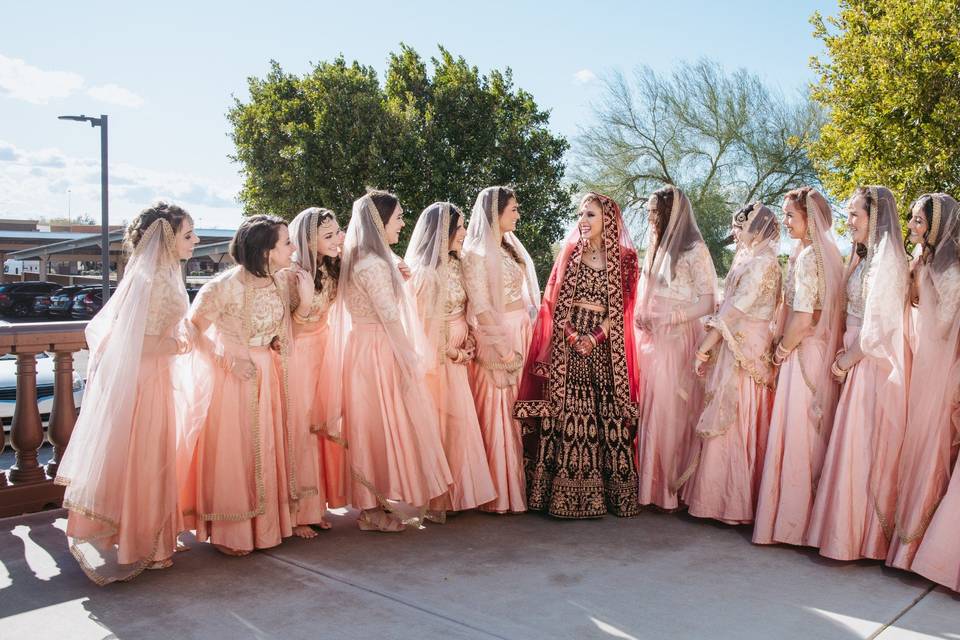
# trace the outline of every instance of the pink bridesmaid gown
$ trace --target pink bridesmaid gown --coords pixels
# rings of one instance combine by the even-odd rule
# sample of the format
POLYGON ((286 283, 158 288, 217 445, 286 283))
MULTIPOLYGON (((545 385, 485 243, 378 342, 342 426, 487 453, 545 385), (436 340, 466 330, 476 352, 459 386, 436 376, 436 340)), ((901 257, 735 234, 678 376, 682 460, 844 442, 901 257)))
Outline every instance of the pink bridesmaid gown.
MULTIPOLYGON (((483 505, 481 510, 499 513, 519 513, 527 510, 521 425, 513 416, 513 409, 518 395, 519 379, 506 386, 499 386, 489 371, 475 360, 469 367, 471 388, 485 447, 488 464, 497 494, 497 498, 483 505)), ((528 309, 529 305, 524 290, 524 269, 505 250, 501 249, 501 270, 503 281, 505 310, 499 321, 509 341, 508 349, 525 355, 531 338, 532 324, 528 309)), ((471 269, 467 266, 465 275, 467 294, 470 299, 485 295, 486 281, 471 274, 471 269)))
POLYGON ((184 504, 192 507, 184 517, 196 530, 197 539, 238 551, 274 547, 291 534, 297 522, 298 502, 318 495, 316 470, 297 468, 303 457, 296 450, 302 442, 287 414, 291 409, 286 381, 289 370, 287 366, 290 347, 288 296, 283 278, 261 289, 248 285, 246 272, 236 266, 202 287, 190 313, 212 324, 206 331, 208 346, 198 345, 212 360, 213 389, 205 423, 199 435, 189 477, 181 493, 184 504), (247 381, 229 369, 233 362, 250 360, 256 368, 256 378, 247 381))
POLYGON ((770 347, 772 340, 772 323, 779 298, 781 283, 781 271, 775 252, 769 251, 735 264, 728 276, 724 302, 717 315, 707 325, 720 331, 722 339, 716 361, 711 364, 707 374, 705 408, 696 427, 697 440, 691 452, 692 461, 684 475, 688 479, 680 494, 691 515, 718 520, 730 524, 745 524, 753 521, 762 463, 773 401, 774 372, 770 364, 770 347))
MULTIPOLYGON (((440 418, 441 436, 453 479, 449 492, 432 503, 431 509, 458 511, 476 508, 497 499, 497 494, 489 467, 476 409, 468 378, 468 365, 455 363, 445 358, 440 370, 426 376, 428 385, 441 413, 440 418)), ((469 329, 466 319, 466 293, 463 285, 462 270, 459 260, 451 259, 449 263, 449 288, 446 307, 448 346, 458 349, 465 348, 469 335, 469 329)))
POLYGON ((400 311, 392 283, 391 267, 382 259, 372 256, 358 259, 352 280, 340 294, 344 296, 352 324, 347 340, 343 363, 343 436, 347 442, 350 468, 349 499, 353 507, 364 510, 387 506, 391 500, 422 508, 427 506, 430 500, 446 493, 453 479, 445 456, 434 409, 423 379, 410 379, 398 362, 388 332, 396 330, 400 324, 400 311))
MULTIPOLYGON (((815 315, 812 333, 802 339, 786 358, 780 368, 766 449, 754 527, 753 542, 760 544, 782 543, 803 546, 832 424, 837 394, 836 384, 823 376, 833 359, 835 349, 833 345, 839 333, 839 301, 830 302, 825 312, 821 302, 828 295, 825 276, 821 280, 815 248, 812 244, 800 250, 789 266, 785 290, 785 309, 815 315)), ((835 264, 824 266, 837 271, 830 275, 830 283, 836 282, 833 276, 842 276, 842 263, 834 245, 831 252, 836 259, 835 264)), ((819 236, 816 241, 832 242, 831 238, 819 236)))
MULTIPOLYGON (((693 319, 678 325, 664 323, 638 332, 638 365, 642 373, 641 408, 638 436, 639 468, 639 499, 641 505, 652 504, 662 509, 672 510, 680 507, 679 495, 680 481, 695 438, 694 430, 703 408, 704 384, 693 372, 691 364, 697 349, 705 334, 702 319, 693 319)), ((686 308, 695 303, 700 296, 714 295, 716 289, 715 272, 707 246, 700 242, 683 254, 673 269, 673 277, 668 286, 659 286, 651 298, 651 312, 667 318, 676 308, 686 308)))
MULTIPOLYGON (((807 536, 808 545, 819 547, 821 555, 840 560, 867 558, 882 560, 886 557, 894 531, 899 457, 906 422, 906 381, 890 360, 867 355, 850 369, 842 388, 807 536)), ((850 348, 859 337, 864 315, 863 263, 861 261, 848 280, 845 347, 850 348)))

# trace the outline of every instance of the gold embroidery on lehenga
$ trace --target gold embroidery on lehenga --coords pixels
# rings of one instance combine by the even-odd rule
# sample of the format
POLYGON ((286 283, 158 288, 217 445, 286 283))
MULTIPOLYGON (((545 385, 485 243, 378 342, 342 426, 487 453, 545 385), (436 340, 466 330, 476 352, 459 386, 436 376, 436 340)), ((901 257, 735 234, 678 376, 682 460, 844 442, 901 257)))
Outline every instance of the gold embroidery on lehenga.
MULTIPOLYGON (((538 363, 533 372, 548 379, 545 400, 517 401, 514 411, 515 418, 539 418, 537 428, 524 423, 525 433, 536 435, 538 444, 535 457, 526 457, 528 505, 531 510, 546 510, 555 517, 568 518, 600 517, 609 512, 624 518, 639 513, 638 482, 632 447, 638 408, 630 396, 623 321, 624 287, 635 283, 637 268, 634 262, 632 274, 622 274, 618 225, 605 225, 606 267, 597 271, 580 262, 580 246, 574 250, 556 302, 549 363, 538 363), (568 320, 577 332, 585 334, 603 322, 608 312, 599 308, 610 310, 608 338, 584 358, 565 343, 562 327, 568 320), (574 305, 575 301, 588 302, 593 308, 574 305)), ((615 212, 604 203, 606 219, 615 219, 615 212)))

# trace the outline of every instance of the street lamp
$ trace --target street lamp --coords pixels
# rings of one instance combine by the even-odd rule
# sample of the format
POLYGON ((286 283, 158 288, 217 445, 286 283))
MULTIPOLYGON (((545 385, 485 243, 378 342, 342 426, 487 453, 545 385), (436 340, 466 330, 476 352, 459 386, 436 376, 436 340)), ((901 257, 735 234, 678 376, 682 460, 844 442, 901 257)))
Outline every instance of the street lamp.
POLYGON ((102 271, 102 295, 104 306, 108 300, 110 293, 110 272, 108 206, 108 115, 101 114, 99 118, 82 115, 78 116, 70 115, 58 116, 58 119, 85 122, 89 122, 92 127, 100 127, 101 157, 101 249, 102 271))

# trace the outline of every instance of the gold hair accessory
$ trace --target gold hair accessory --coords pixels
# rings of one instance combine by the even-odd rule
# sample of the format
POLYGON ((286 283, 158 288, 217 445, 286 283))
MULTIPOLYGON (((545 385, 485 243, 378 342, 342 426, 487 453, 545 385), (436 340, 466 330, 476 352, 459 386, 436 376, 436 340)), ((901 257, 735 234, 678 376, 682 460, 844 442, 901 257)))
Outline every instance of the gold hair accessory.
POLYGON ((941 223, 942 209, 942 204, 941 199, 934 194, 931 197, 933 201, 932 208, 933 210, 930 230, 928 234, 928 244, 932 246, 936 245, 937 240, 941 223))

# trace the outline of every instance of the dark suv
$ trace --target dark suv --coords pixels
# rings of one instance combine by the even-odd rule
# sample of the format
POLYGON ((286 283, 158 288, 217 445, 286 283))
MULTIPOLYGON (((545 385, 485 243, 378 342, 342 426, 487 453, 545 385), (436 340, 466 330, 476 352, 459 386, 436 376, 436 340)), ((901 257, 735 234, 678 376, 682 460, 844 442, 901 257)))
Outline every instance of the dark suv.
MULTIPOLYGON (((73 320, 90 320, 102 308, 103 304, 102 286, 86 287, 74 296, 74 300, 70 314, 73 320)), ((116 286, 111 286, 110 290, 111 296, 116 290, 116 286)))
POLYGON ((35 281, 36 282, 19 282, 0 285, 0 314, 18 317, 26 317, 33 313, 35 299, 40 296, 47 296, 61 286, 55 283, 35 281))
POLYGON ((38 315, 45 314, 49 317, 62 317, 69 318, 70 316, 75 296, 80 292, 92 287, 92 285, 73 285, 69 286, 65 286, 55 291, 48 296, 41 296, 36 299, 34 303, 34 312, 38 315))

